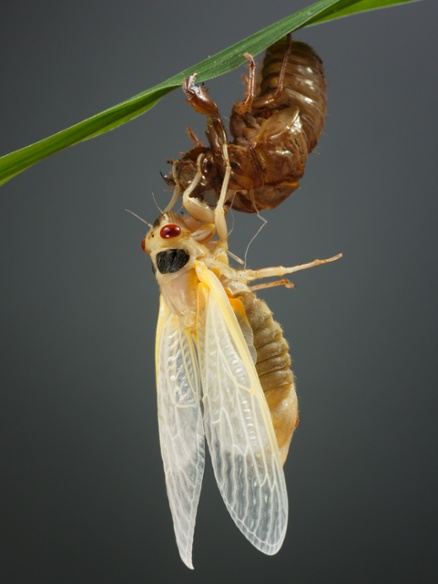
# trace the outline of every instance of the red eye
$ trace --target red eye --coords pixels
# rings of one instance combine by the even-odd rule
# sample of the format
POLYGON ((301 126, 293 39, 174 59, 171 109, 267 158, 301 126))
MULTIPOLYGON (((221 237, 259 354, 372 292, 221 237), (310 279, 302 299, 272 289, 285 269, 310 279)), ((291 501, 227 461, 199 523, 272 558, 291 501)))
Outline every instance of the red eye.
POLYGON ((145 246, 146 248, 145 244, 145 240, 144 238, 141 242, 141 247, 144 252, 145 250, 145 246))
POLYGON ((178 225, 174 224, 170 224, 163 226, 161 230, 160 231, 160 236, 164 239, 169 239, 177 236, 181 234, 181 229, 178 225))

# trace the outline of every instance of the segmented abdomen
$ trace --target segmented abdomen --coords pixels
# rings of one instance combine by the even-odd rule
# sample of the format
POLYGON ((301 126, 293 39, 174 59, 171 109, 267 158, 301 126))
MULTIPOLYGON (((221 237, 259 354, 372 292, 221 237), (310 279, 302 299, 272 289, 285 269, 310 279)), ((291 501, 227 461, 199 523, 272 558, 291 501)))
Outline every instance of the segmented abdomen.
POLYGON ((264 301, 258 298, 252 293, 244 293, 239 297, 243 303, 249 323, 253 331, 254 339, 254 345, 257 354, 256 367, 260 382, 268 404, 283 464, 287 457, 290 443, 294 430, 298 423, 298 406, 293 374, 291 370, 291 358, 289 352, 289 346, 283 335, 280 324, 273 319, 272 312, 264 301))
MULTIPOLYGON (((314 149, 323 129, 327 104, 327 91, 321 59, 309 45, 298 41, 291 41, 290 51, 288 57, 284 77, 283 90, 276 99, 272 100, 272 109, 280 109, 284 107, 298 107, 304 131, 307 141, 309 153, 314 149)), ((264 59, 257 92, 257 97, 262 97, 275 92, 279 85, 280 72, 288 42, 287 38, 283 38, 267 49, 264 59)))

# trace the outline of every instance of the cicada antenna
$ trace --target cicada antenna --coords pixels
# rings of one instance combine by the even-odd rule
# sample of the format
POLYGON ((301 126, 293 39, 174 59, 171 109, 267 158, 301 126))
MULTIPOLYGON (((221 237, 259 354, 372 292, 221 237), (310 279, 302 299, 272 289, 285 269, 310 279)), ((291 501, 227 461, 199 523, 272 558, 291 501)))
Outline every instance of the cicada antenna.
POLYGON ((152 197, 155 204, 155 206, 156 206, 160 213, 161 214, 163 214, 163 211, 158 204, 154 193, 152 191, 152 197))
POLYGON ((125 209, 125 211, 132 215, 148 226, 150 228, 154 227, 151 224, 138 215, 132 211, 127 209, 125 209))

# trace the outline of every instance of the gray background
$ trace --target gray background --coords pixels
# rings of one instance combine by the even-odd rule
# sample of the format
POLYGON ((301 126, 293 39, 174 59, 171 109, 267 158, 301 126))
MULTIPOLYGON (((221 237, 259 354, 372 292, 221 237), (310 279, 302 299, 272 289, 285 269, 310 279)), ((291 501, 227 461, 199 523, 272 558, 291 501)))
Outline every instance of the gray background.
MULTIPOLYGON (((311 43, 324 59, 329 87, 329 110, 325 131, 316 154, 311 155, 302 187, 276 211, 264 214, 269 222, 248 253, 251 267, 296 263, 344 251, 343 261, 296 275, 297 290, 273 289, 264 294, 291 343, 301 407, 301 422, 285 469, 292 511, 285 545, 275 558, 265 557, 250 546, 230 520, 208 469, 203 488, 194 545, 194 574, 182 566, 175 546, 158 445, 153 350, 159 293, 148 260, 139 249, 145 226, 123 211, 127 207, 152 222, 158 213, 151 193, 164 205, 168 198, 158 171, 167 171, 166 160, 191 146, 184 130, 190 124, 201 136, 205 121, 191 111, 177 90, 145 116, 109 134, 63 152, 37 165, 1 188, 0 208, 1 300, 0 488, 1 528, 0 579, 2 583, 278 582, 317 583, 435 582, 437 543, 436 417, 437 413, 437 122, 437 3, 431 1, 355 17, 301 31, 296 37, 311 43)), ((7 3, 0 22, 1 72, 0 109, 0 146, 2 154, 37 140, 115 104, 306 5, 304 1, 155 2, 76 2, 7 3)), ((241 70, 207 83, 225 116, 242 93, 241 70)), ((260 223, 256 217, 236 215, 230 249, 241 255, 260 223)))

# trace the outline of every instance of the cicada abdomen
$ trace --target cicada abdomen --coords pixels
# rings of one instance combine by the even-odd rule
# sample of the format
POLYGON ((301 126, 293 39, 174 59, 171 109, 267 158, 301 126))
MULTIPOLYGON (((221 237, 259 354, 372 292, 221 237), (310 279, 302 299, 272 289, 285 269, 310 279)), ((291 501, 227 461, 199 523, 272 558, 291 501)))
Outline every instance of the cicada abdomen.
POLYGON ((291 359, 288 342, 284 337, 282 329, 279 323, 273 319, 272 313, 266 303, 252 293, 247 292, 239 296, 245 308, 245 313, 253 333, 253 343, 256 353, 256 370, 269 408, 281 458, 283 464, 285 463, 293 433, 298 424, 298 404, 293 373, 291 369, 291 359))
POLYGON ((296 41, 290 41, 290 50, 287 46, 288 39, 282 39, 267 49, 262 68, 257 94, 260 99, 274 94, 271 104, 276 109, 283 107, 297 107, 300 112, 300 116, 309 152, 314 149, 322 132, 325 120, 327 103, 326 86, 322 61, 312 48, 307 44, 296 41), (283 67, 284 80, 280 82, 283 67), (281 86, 282 91, 275 95, 281 86), (287 60, 283 59, 287 53, 287 60))
POLYGON ((321 60, 310 46, 300 42, 292 41, 289 36, 267 49, 256 90, 256 72, 253 58, 248 54, 249 74, 245 99, 234 104, 230 120, 230 131, 233 139, 230 143, 216 104, 209 96, 204 86, 195 85, 193 76, 186 81, 183 87, 189 102, 196 111, 207 116, 207 135, 209 146, 204 145, 196 139, 196 146, 174 162, 171 175, 166 177, 167 182, 176 186, 176 193, 190 190, 190 197, 204 200, 207 193, 212 192, 218 197, 222 187, 227 163, 231 166, 226 204, 239 211, 256 212, 276 207, 296 189, 304 173, 306 161, 310 152, 314 149, 322 132, 326 111, 326 84, 321 60), (194 189, 190 188, 194 178, 200 171, 201 175, 194 189))
POLYGON ((242 165, 238 172, 234 169, 235 174, 245 174, 251 177, 251 184, 235 193, 232 207, 241 211, 252 212, 276 207, 296 189, 304 173, 308 156, 315 147, 322 132, 326 115, 327 93, 322 61, 310 46, 301 42, 293 41, 288 37, 279 41, 267 49, 260 75, 255 98, 235 103, 230 122, 230 129, 235 142, 242 150, 233 152, 233 146, 230 147, 230 161, 242 165), (253 158, 252 171, 245 160, 244 150, 253 158))

